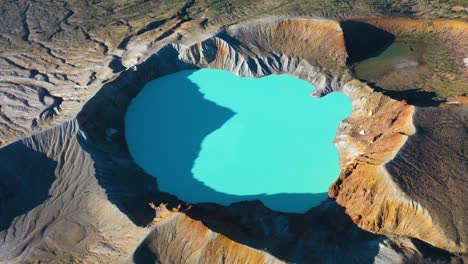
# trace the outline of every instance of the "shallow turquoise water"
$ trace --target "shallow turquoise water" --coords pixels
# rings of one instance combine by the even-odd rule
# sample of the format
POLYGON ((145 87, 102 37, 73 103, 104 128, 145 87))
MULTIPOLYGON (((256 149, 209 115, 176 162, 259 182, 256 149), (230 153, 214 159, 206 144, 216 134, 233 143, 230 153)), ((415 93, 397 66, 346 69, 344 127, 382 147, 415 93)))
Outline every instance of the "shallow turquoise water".
POLYGON ((338 152, 333 143, 339 122, 351 113, 351 101, 342 93, 332 93, 320 99, 311 96, 314 87, 309 83, 289 75, 273 75, 261 78, 241 78, 229 72, 210 69, 192 71, 182 71, 149 82, 129 106, 126 116, 126 137, 130 152, 136 161, 144 170, 158 179, 159 188, 189 202, 213 202, 227 205, 237 201, 258 199, 274 210, 290 212, 303 212, 326 199, 329 186, 336 180, 340 172, 338 152))

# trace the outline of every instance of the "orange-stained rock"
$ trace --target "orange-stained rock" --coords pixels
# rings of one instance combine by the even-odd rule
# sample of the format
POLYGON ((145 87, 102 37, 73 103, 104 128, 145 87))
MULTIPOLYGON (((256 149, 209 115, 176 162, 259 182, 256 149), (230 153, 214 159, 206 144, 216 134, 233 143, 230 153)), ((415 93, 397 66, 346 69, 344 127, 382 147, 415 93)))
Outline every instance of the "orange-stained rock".
POLYGON ((326 67, 341 67, 345 65, 347 55, 344 41, 343 32, 338 21, 330 20, 306 19, 290 19, 266 21, 261 20, 233 26, 227 30, 236 38, 254 50, 276 54, 285 54, 289 56, 302 58, 326 67))
POLYGON ((373 233, 384 234, 391 237, 396 236, 414 237, 440 248, 453 252, 466 252, 466 245, 457 243, 445 235, 444 227, 433 223, 430 213, 417 202, 409 198, 387 172, 384 165, 393 158, 406 141, 407 137, 415 132, 412 122, 412 116, 415 108, 402 101, 396 101, 379 93, 372 93, 370 88, 356 80, 346 84, 343 91, 352 98, 354 110, 352 114, 342 125, 335 142, 340 152, 342 172, 338 180, 330 187, 329 192, 330 197, 335 198, 338 204, 346 208, 346 212, 358 226, 373 233))
POLYGON ((194 220, 182 213, 173 213, 173 215, 157 224, 154 230, 145 241, 146 245, 152 252, 158 256, 161 263, 223 263, 227 261, 230 263, 285 263, 269 254, 238 243, 218 233, 214 232, 208 228, 199 221, 194 220))

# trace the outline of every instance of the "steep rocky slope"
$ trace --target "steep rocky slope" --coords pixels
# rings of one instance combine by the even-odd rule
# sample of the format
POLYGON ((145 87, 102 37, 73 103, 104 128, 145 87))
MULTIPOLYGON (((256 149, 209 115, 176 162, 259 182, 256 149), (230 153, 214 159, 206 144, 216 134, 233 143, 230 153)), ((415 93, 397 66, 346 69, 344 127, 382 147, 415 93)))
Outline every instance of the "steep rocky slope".
POLYGON ((468 108, 453 107, 444 109, 436 108, 418 108, 413 118, 417 133, 409 139, 393 160, 386 165, 387 170, 401 189, 413 199, 420 202, 423 208, 427 208, 435 224, 444 225, 444 231, 462 251, 466 251, 467 228, 468 224, 465 215, 468 210, 468 206, 465 202, 466 193, 466 177, 468 141, 467 127, 468 123, 468 108), (416 160, 418 165, 414 165, 416 160))
POLYGON ((106 263, 125 260, 131 254, 148 231, 135 225, 114 205, 109 202, 104 190, 98 183, 93 158, 81 146, 79 142, 81 136, 77 121, 68 121, 56 127, 14 143, 0 150, 0 169, 2 173, 1 182, 2 192, 0 197, 1 207, 0 262, 5 263, 29 263, 33 262, 70 263, 74 260, 91 263, 106 263))
MULTIPOLYGON (((203 40, 224 26, 262 17, 273 19, 286 16, 309 16, 323 18, 342 19, 351 17, 404 14, 408 16, 438 18, 442 14, 449 17, 466 16, 466 12, 451 9, 461 4, 456 1, 429 4, 424 1, 401 3, 397 1, 376 1, 369 3, 350 1, 317 1, 299 0, 291 2, 278 0, 256 2, 254 6, 246 1, 236 1, 229 4, 217 1, 153 1, 143 0, 121 1, 49 1, 7 0, 2 3, 0 22, 0 80, 2 109, 0 109, 0 146, 52 125, 73 118, 89 98, 104 84, 115 78, 121 71, 144 61, 162 47, 171 42, 190 44, 203 40)), ((339 39, 335 37, 328 39, 326 45, 339 46, 339 39)), ((409 23, 391 20, 386 28, 409 23)), ((462 49, 466 40, 454 40, 462 49)), ((463 28, 464 22, 449 22, 463 28)), ((296 55, 308 56, 309 51, 302 51, 296 55)), ((343 53, 338 53, 331 56, 342 59, 343 53)), ((311 28, 300 31, 304 33, 312 32, 311 28)), ((299 47, 288 47, 300 51, 299 47)), ((407 29, 414 28, 408 24, 407 29)))
MULTIPOLYGON (((272 50, 270 43, 264 48, 261 41, 257 41, 256 50, 245 39, 249 31, 245 29, 239 30, 237 25, 232 27, 214 37, 186 48, 181 44, 168 46, 162 49, 146 63, 141 65, 131 74, 132 78, 140 72, 146 73, 143 79, 138 78, 139 84, 129 81, 138 89, 127 93, 128 98, 122 98, 114 87, 106 93, 107 99, 121 103, 112 108, 104 104, 95 104, 88 109, 84 109, 86 116, 98 116, 92 128, 104 137, 106 128, 111 127, 123 132, 123 120, 108 119, 107 116, 122 116, 130 99, 146 81, 160 75, 187 68, 211 67, 229 70, 243 76, 259 76, 279 72, 289 72, 313 83, 318 88, 317 95, 323 95, 331 91, 338 90, 348 95, 353 101, 353 114, 344 122, 337 136, 337 145, 340 149, 344 181, 338 181, 331 193, 361 227, 369 231, 392 235, 416 237, 436 246, 455 252, 466 252, 465 242, 458 240, 457 236, 445 236, 446 222, 433 223, 431 213, 419 204, 419 200, 413 200, 402 192, 399 186, 392 181, 383 166, 394 157, 409 135, 413 134, 412 117, 414 109, 403 102, 393 101, 379 93, 373 93, 372 89, 357 81, 353 81, 345 69, 338 67, 330 70, 318 64, 313 56, 320 57, 321 51, 309 56, 308 60, 299 59, 291 50, 293 56, 264 51, 272 50)), ((268 21, 251 23, 252 30, 269 28, 275 30, 286 22, 280 22, 278 26, 273 26, 278 22, 268 21)), ((288 50, 289 41, 277 42, 280 51, 288 50)), ((451 186, 460 194, 464 192, 462 184, 457 187, 451 186)), ((341 35, 340 31, 336 31, 338 24, 328 33, 341 35)), ((119 141, 124 142, 123 133, 114 135, 120 137, 119 141)), ((463 195, 458 195, 456 199, 461 202, 463 195)), ((439 165, 448 161, 438 160, 439 165)), ((329 29, 328 23, 323 28, 329 29)), ((414 163, 420 163, 415 158, 414 163)))
POLYGON ((466 44, 468 40, 468 22, 453 20, 416 20, 399 18, 399 19, 375 19, 368 19, 350 20, 356 24, 364 23, 385 31, 393 37, 395 42, 406 44, 414 55, 400 61, 392 69, 387 69, 383 77, 371 81, 378 87, 388 91, 396 91, 387 94, 404 97, 405 90, 412 90, 421 89, 420 96, 432 93, 440 101, 448 97, 466 94, 468 89, 468 67, 465 61, 468 56, 468 48, 466 44))
MULTIPOLYGON (((10 26, 3 31, 0 71, 1 88, 0 129, 0 169, 4 176, 0 177, 0 261, 10 263, 31 261, 108 263, 140 261, 187 263, 242 262, 247 261, 271 263, 288 262, 317 262, 340 263, 431 261, 449 262, 457 258, 435 247, 454 253, 466 253, 466 220, 463 199, 466 195, 464 168, 466 164, 466 108, 461 106, 417 108, 379 93, 354 78, 347 68, 346 34, 338 21, 326 20, 265 18, 223 27, 228 15, 211 20, 210 12, 197 13, 197 2, 177 2, 148 16, 102 17, 102 27, 87 25, 78 6, 19 2, 6 2, 2 23, 10 26), (241 76, 259 76, 287 72, 309 81, 317 87, 316 97, 340 90, 353 100, 353 114, 340 127, 335 141, 341 157, 342 174, 329 192, 332 199, 302 215, 272 212, 256 201, 224 207, 212 204, 186 205, 173 196, 159 191, 155 179, 140 170, 128 155, 123 126, 123 116, 130 101, 147 81, 175 71, 205 67, 229 70, 241 76), (152 223, 156 213, 149 205, 167 202, 169 209, 184 205, 182 209, 152 223), (42 129, 46 131, 6 145, 21 137, 42 129), (13 18, 23 21, 23 27, 11 22, 13 18), (456 208, 448 214, 444 208, 456 208), (294 38, 286 37, 293 31, 294 38), (46 17, 47 23, 37 17, 46 17)), ((458 26, 440 27, 441 41, 453 51, 455 59, 466 56, 465 22, 456 22, 458 26)), ((365 21, 396 35, 409 22, 397 20, 371 20, 365 21)), ((456 68, 464 79, 465 66, 458 63, 456 68)), ((123 7, 113 12, 119 14, 129 13, 123 7)), ((255 9, 270 8, 260 3, 255 9)))
MULTIPOLYGON (((367 230, 392 236, 402 235, 416 237, 439 247, 455 252, 466 252, 466 241, 463 235, 467 230, 463 222, 465 212, 463 203, 465 188, 463 181, 466 164, 462 142, 466 135, 464 128, 467 124, 463 116, 466 115, 466 109, 455 109, 452 117, 457 125, 446 129, 454 129, 448 133, 435 133, 428 139, 425 130, 439 126, 439 118, 446 110, 436 108, 429 110, 423 109, 417 110, 416 121, 419 122, 420 112, 432 112, 423 119, 436 123, 422 127, 418 124, 416 132, 412 124, 414 108, 380 103, 381 107, 388 110, 379 114, 366 109, 370 115, 376 115, 375 119, 368 119, 365 124, 358 120, 361 134, 348 130, 344 133, 347 137, 337 137, 337 144, 341 149, 341 157, 355 156, 355 160, 350 160, 345 164, 340 178, 330 190, 330 195, 336 199, 338 203, 344 207, 355 223, 367 230), (447 154, 458 161, 442 158, 438 152, 445 148, 447 154), (453 218, 447 217, 448 211, 444 208, 455 208, 451 212, 453 218), (436 147, 441 142, 445 142, 443 147, 436 147), (397 152, 404 143, 403 152, 397 152), (411 135, 408 140, 406 135, 411 135)), ((347 121, 351 123, 354 121, 352 115, 347 121)))

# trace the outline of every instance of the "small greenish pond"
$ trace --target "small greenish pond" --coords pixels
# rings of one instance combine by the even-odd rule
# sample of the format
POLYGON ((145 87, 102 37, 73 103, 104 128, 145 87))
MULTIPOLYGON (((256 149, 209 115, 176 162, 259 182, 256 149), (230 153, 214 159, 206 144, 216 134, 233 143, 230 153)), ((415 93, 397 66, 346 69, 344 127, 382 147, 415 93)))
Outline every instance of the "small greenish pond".
POLYGON ((353 68, 356 74, 356 77, 363 80, 371 81, 375 81, 392 71, 403 69, 414 68, 418 67, 421 62, 421 52, 423 52, 423 47, 419 44, 413 44, 402 42, 394 42, 378 55, 357 63, 353 68))
POLYGON ((327 198, 328 187, 339 177, 339 154, 333 143, 339 123, 351 113, 351 101, 342 93, 331 93, 320 99, 310 96, 315 88, 309 83, 289 75, 273 75, 261 78, 242 78, 226 71, 210 69, 183 71, 156 79, 148 83, 129 106, 125 119, 127 143, 131 154, 137 163, 147 172, 157 178, 160 190, 176 195, 181 199, 192 203, 209 202, 227 205, 233 202, 258 199, 271 209, 287 212, 304 212, 327 198))

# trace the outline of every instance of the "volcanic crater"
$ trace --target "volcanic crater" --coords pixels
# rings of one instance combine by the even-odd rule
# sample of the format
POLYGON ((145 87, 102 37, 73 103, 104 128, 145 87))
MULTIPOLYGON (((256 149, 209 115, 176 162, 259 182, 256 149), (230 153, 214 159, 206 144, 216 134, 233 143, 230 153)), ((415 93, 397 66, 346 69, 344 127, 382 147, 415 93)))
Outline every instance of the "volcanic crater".
MULTIPOLYGON (((403 35, 407 38, 429 30, 451 49, 468 47, 466 22, 461 27, 446 21, 432 22, 425 27, 411 20, 361 19, 341 21, 283 17, 259 19, 191 34, 191 23, 177 29, 178 35, 151 46, 144 37, 146 31, 118 46, 126 51, 108 64, 115 76, 104 81, 102 87, 88 100, 80 101, 82 108, 76 108, 77 117, 15 142, 0 149, 0 157, 9 157, 25 148, 32 163, 41 164, 54 176, 39 189, 34 201, 27 201, 0 222, 5 228, 0 245, 10 250, 6 259, 14 259, 29 251, 37 258, 52 259, 46 253, 27 243, 21 251, 19 246, 37 238, 45 230, 50 239, 41 246, 64 252, 75 246, 74 258, 80 257, 99 235, 96 229, 103 230, 118 224, 125 227, 111 234, 131 233, 126 239, 126 246, 109 243, 111 250, 131 254, 134 262, 147 261, 194 263, 213 263, 220 259, 228 259, 230 263, 257 263, 370 262, 391 257, 401 262, 433 254, 435 259, 450 261, 454 254, 466 254, 466 226, 463 177, 468 139, 466 131, 467 109, 462 105, 443 104, 450 99, 436 90, 428 97, 414 97, 410 94, 394 90, 387 80, 378 79, 369 84, 356 73, 356 65, 383 52, 403 35), (341 92, 352 101, 352 113, 340 123, 333 143, 339 152, 340 175, 330 187, 327 200, 303 213, 288 213, 271 210, 258 201, 240 201, 227 206, 214 203, 189 203, 159 189, 157 179, 138 166, 130 154, 125 135, 125 115, 130 103, 150 80, 182 71, 208 68, 229 71, 241 77, 259 78, 276 74, 289 74, 311 83, 316 89, 313 95, 320 98, 334 92, 341 92), (427 132, 427 127, 434 128, 464 119, 459 129, 443 127, 445 132, 427 132), (65 230, 72 232, 67 244, 51 243, 65 230), (437 193, 445 189, 437 177, 450 179, 451 192, 441 196, 437 193), (440 153, 432 155, 430 151, 447 138, 453 139, 440 153), (82 225, 67 219, 80 213, 91 217, 82 225), (13 229, 29 229, 33 236, 13 234, 13 229), (445 161, 443 155, 458 150, 452 161, 445 161), (49 220, 57 217, 65 219, 60 224, 48 225, 49 220), (53 213, 41 214, 42 210, 51 207, 58 208, 53 213), (428 169, 413 169, 411 164, 422 164, 428 169), (449 214, 443 208, 458 207, 449 214), (437 171, 438 175, 428 176, 429 170, 437 171), (97 214, 105 215, 105 221, 98 220, 97 214), (26 219, 34 219, 34 227, 26 219), (69 197, 82 197, 77 201, 69 197)), ((5 195, 5 209, 17 202, 19 194, 27 193, 27 185, 37 181, 32 168, 24 168, 25 179, 18 179, 13 170, 5 170, 10 180, 7 189, 16 191, 5 195)), ((272 196, 269 203, 292 203, 296 200, 308 199, 306 194, 272 196)), ((433 73, 429 63, 424 69, 417 69, 414 75, 433 73)), ((434 73, 427 83, 437 83, 441 76, 434 73)), ((464 79, 468 70, 457 64, 457 69, 464 79)), ((455 50, 454 60, 460 59, 463 51, 455 50)), ((8 168, 12 162, 5 163, 0 159, 0 168, 8 168)), ((96 256, 105 251, 105 246, 99 244, 96 256)), ((67 100, 58 104, 67 105, 67 100)))

